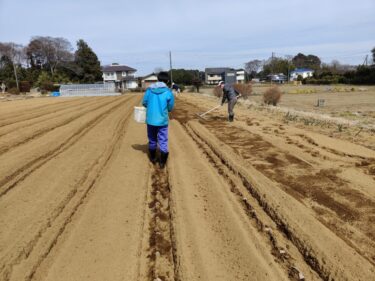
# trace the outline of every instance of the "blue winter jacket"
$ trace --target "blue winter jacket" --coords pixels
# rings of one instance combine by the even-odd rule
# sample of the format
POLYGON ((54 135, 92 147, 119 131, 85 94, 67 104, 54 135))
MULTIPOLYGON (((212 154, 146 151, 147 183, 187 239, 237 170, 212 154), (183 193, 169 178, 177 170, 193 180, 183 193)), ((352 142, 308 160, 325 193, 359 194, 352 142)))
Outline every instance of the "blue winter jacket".
POLYGON ((146 122, 148 125, 159 126, 163 126, 168 125, 168 112, 172 112, 174 105, 174 97, 170 89, 169 89, 164 82, 158 82, 153 84, 147 89, 143 98, 143 106, 147 108, 146 115, 146 122))

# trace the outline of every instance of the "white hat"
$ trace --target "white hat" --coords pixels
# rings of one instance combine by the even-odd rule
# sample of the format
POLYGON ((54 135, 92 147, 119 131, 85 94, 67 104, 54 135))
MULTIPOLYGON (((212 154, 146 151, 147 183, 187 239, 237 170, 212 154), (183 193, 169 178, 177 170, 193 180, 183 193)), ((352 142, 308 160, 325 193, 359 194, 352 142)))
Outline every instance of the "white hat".
POLYGON ((223 83, 224 85, 224 81, 219 81, 219 82, 217 86, 221 86, 223 83))

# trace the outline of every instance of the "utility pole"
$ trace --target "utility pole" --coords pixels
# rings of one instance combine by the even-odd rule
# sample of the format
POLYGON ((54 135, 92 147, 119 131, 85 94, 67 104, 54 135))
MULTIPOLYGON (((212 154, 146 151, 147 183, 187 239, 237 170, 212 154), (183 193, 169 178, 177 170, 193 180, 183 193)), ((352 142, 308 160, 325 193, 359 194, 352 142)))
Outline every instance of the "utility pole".
POLYGON ((173 81, 172 66, 172 58, 171 51, 169 52, 170 66, 170 72, 171 84, 172 86, 173 81))
POLYGON ((287 62, 288 66, 287 75, 287 84, 289 84, 290 80, 290 63, 291 57, 290 55, 286 55, 287 62))
POLYGON ((15 62, 12 61, 13 68, 16 81, 16 85, 18 90, 20 89, 19 87, 19 83, 18 79, 17 70, 15 62))
POLYGON ((273 66, 274 68, 273 64, 274 56, 274 52, 272 52, 271 59, 271 84, 272 86, 272 81, 274 69, 273 66))

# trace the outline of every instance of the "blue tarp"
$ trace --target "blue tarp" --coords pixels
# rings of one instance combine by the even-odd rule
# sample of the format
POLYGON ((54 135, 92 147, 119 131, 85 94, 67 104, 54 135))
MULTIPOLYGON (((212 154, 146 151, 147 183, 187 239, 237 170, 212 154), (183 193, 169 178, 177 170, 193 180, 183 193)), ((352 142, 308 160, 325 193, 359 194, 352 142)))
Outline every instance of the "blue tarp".
POLYGON ((51 96, 56 97, 60 96, 60 92, 53 92, 52 91, 51 96))

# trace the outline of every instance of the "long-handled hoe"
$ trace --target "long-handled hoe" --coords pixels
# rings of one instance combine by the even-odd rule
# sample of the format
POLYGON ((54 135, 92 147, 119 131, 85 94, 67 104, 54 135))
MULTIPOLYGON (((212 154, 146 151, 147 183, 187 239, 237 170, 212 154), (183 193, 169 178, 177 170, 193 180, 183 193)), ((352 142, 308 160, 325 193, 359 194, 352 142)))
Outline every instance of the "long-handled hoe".
POLYGON ((220 105, 218 105, 205 112, 201 114, 199 114, 197 113, 196 115, 201 118, 205 120, 206 120, 204 117, 205 115, 219 108, 220 107, 222 106, 220 105))
MULTIPOLYGON (((220 107, 222 106, 220 105, 218 105, 205 112, 200 114, 197 113, 196 115, 201 118, 205 120, 206 120, 204 116, 209 113, 219 108, 220 107)), ((242 96, 241 94, 237 96, 237 99, 241 97, 242 96)))

